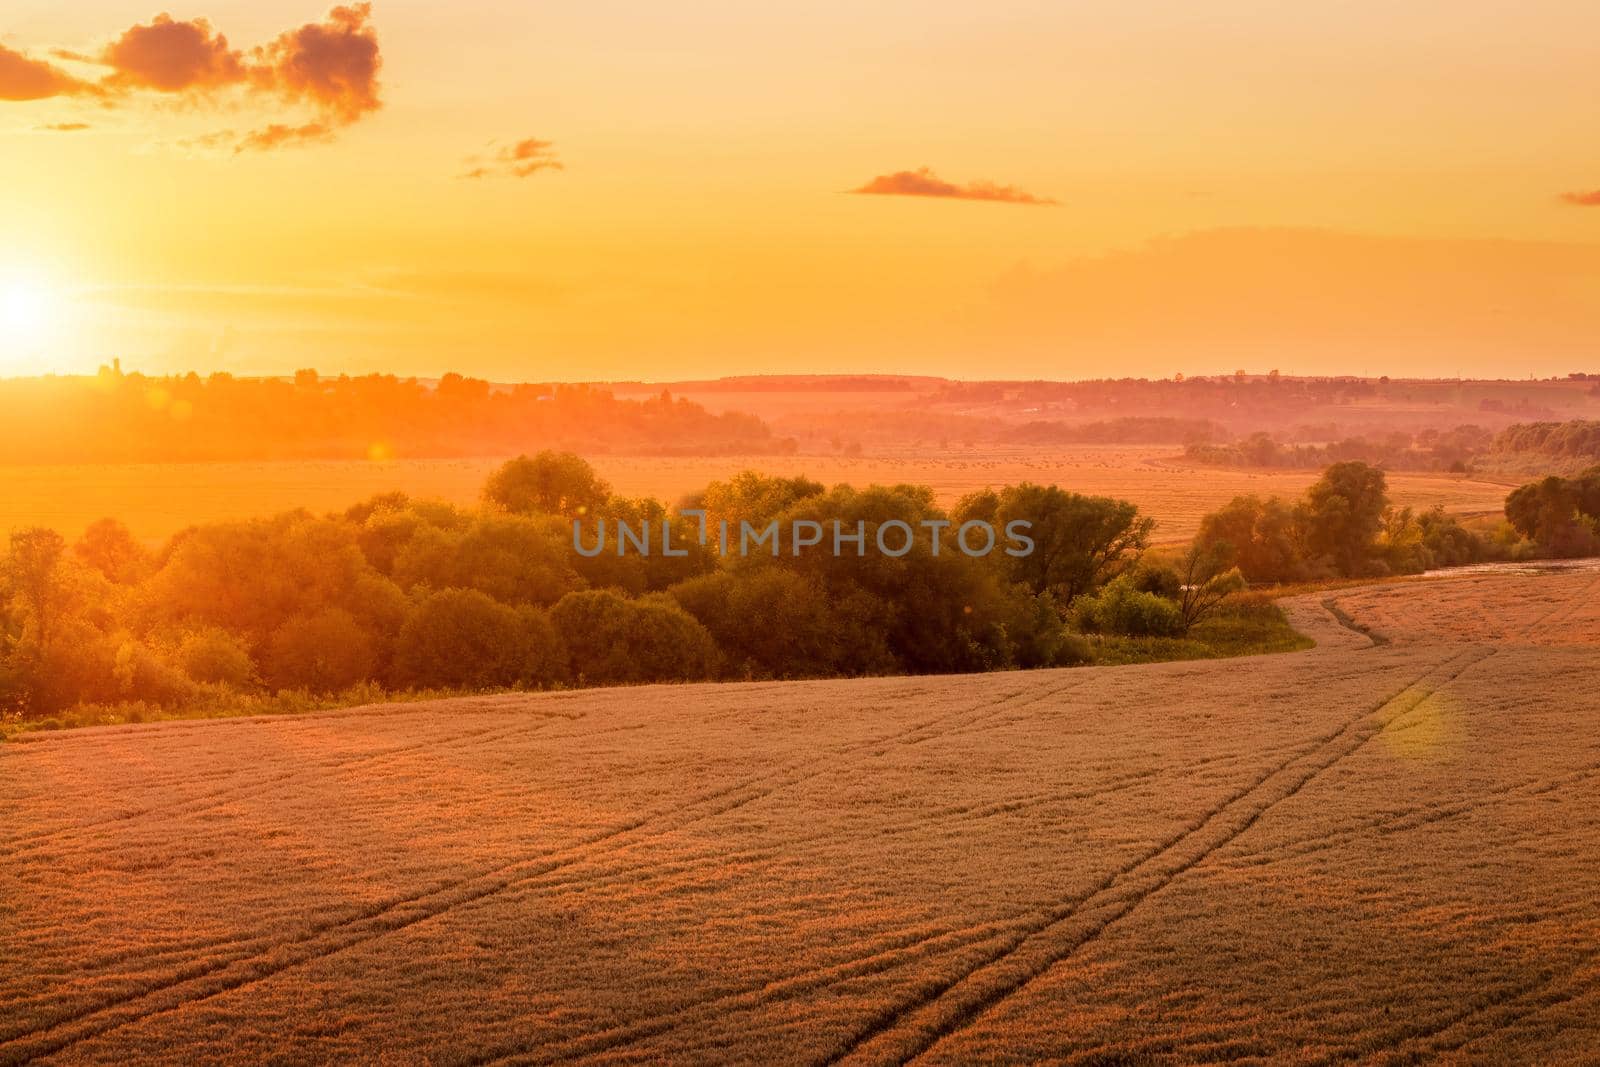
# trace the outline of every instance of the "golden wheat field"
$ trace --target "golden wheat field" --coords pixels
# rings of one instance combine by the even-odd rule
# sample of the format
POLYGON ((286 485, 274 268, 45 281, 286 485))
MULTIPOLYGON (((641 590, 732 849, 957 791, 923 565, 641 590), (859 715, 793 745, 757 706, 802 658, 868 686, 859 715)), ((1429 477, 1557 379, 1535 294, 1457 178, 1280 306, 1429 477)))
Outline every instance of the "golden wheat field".
POLYGON ((1319 594, 1286 603, 1315 649, 1264 658, 971 676, 666 687, 459 699, 292 717, 165 723, 32 735, 0 752, 0 1062, 379 1061, 390 1063, 895 1062, 1053 1058, 1061 1061, 1558 1062, 1593 1056, 1600 1030, 1600 572, 1577 569, 1541 574, 1488 573, 1319 594))
MULTIPOLYGON (((1057 484, 1080 493, 1128 498, 1159 520, 1158 540, 1173 540, 1193 535, 1202 516, 1239 494, 1296 496, 1317 478, 1319 471, 1196 469, 1173 456, 1172 446, 1084 446, 1061 449, 992 448, 934 454, 910 451, 869 456, 588 457, 603 477, 625 496, 653 496, 669 502, 747 468, 784 476, 803 474, 830 485, 909 482, 931 486, 945 506, 975 489, 1025 481, 1057 484)), ((484 482, 505 457, 494 458, 153 464, 6 467, 1 475, 6 491, 0 501, 0 530, 43 524, 73 535, 103 516, 120 518, 140 538, 156 542, 194 523, 243 519, 301 507, 317 512, 341 510, 370 495, 391 490, 463 504, 475 503, 484 482)), ((1399 504, 1424 508, 1439 504, 1459 513, 1498 512, 1509 489, 1504 484, 1452 475, 1391 472, 1390 493, 1399 504)))

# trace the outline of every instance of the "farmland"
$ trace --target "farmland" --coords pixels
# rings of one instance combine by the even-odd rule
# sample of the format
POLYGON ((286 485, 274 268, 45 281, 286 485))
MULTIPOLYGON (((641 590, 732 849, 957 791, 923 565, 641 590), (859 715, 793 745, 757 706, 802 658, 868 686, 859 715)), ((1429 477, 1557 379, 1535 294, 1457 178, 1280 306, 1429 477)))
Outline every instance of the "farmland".
MULTIPOLYGON (((599 454, 587 457, 620 494, 653 496, 671 503, 713 481, 747 468, 780 475, 804 474, 829 485, 909 482, 930 485, 945 506, 971 490, 1026 480, 1057 484, 1077 492, 1129 499, 1159 520, 1158 541, 1192 536, 1202 515, 1241 493, 1297 495, 1316 478, 1318 471, 1214 469, 1185 464, 1173 446, 1081 446, 1055 449, 987 447, 936 452, 907 450, 853 457, 830 455, 691 457, 643 457, 599 454)), ((194 523, 241 519, 302 507, 317 512, 340 510, 373 494, 391 490, 463 504, 475 502, 486 478, 505 459, 325 460, 271 462, 13 466, 4 468, 6 492, 0 503, 0 531, 41 524, 74 536, 99 517, 118 517, 141 539, 156 542, 194 523)), ((1395 472, 1388 479, 1396 503, 1423 508, 1438 504, 1458 512, 1495 512, 1501 508, 1508 486, 1454 475, 1395 472)))
POLYGON ((1573 1060, 1600 1038, 1600 694, 1600 574, 1578 567, 1544 573, 1497 572, 1313 594, 1284 605, 1315 649, 1253 659, 963 676, 689 686, 477 697, 289 717, 155 724, 39 735, 0 751, 0 1063, 51 1055, 70 1062, 245 1058, 510 1063, 592 1061, 966 1062, 1012 1055, 1097 1063, 1120 1059, 1573 1060))

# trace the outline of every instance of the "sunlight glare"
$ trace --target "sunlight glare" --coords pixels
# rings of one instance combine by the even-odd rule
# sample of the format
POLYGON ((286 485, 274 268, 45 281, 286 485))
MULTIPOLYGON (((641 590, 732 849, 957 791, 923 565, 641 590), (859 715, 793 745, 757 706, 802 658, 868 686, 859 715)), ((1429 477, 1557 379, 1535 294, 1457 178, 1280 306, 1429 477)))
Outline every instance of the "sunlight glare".
POLYGON ((51 292, 41 285, 25 282, 14 282, 4 285, 3 298, 0 302, 0 326, 11 340, 32 341, 41 338, 51 321, 54 301, 51 292))

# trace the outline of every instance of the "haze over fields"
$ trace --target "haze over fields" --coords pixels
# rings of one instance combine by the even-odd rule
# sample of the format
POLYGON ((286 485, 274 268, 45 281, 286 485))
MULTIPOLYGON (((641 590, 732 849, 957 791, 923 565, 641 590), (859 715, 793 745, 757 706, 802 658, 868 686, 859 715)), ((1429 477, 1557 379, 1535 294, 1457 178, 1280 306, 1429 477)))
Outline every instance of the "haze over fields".
POLYGON ((1092 1063, 1120 1057, 1359 1059, 1574 1060, 1600 1042, 1600 973, 1593 902, 1600 891, 1599 579, 1583 567, 1546 573, 1492 573, 1317 594, 1287 602, 1291 620, 1318 643, 1308 652, 1236 660, 973 676, 679 687, 472 698, 288 718, 157 724, 76 732, 0 747, 0 806, 30 814, 0 836, 0 984, 0 1062, 53 1053, 77 1063, 137 1059, 430 1057, 484 1063, 685 1059, 881 1062, 1047 1056, 1092 1063))

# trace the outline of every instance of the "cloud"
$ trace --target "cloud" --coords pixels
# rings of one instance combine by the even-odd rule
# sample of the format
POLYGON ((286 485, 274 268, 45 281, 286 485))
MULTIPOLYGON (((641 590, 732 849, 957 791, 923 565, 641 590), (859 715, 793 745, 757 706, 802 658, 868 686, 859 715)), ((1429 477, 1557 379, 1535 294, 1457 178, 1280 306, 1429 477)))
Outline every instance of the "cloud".
POLYGON ((334 134, 333 130, 323 123, 316 122, 298 126, 290 126, 275 123, 248 133, 234 145, 234 152, 259 151, 331 140, 334 134))
POLYGON ((89 124, 81 122, 61 122, 41 125, 34 128, 39 131, 60 132, 72 132, 84 130, 91 128, 89 124))
POLYGON ((235 47, 203 17, 181 22, 166 14, 125 30, 95 54, 58 49, 50 53, 57 58, 107 69, 97 81, 84 81, 54 66, 0 46, 0 100, 34 100, 81 94, 97 94, 109 107, 135 107, 143 94, 179 95, 195 103, 219 103, 227 99, 302 111, 294 121, 278 119, 244 135, 235 145, 236 151, 259 150, 333 139, 335 132, 382 108, 379 77, 383 61, 368 2, 334 7, 322 21, 306 23, 246 52, 235 47))
POLYGON ((29 101, 96 92, 95 86, 76 78, 55 66, 0 45, 0 101, 29 101))
POLYGON ((499 150, 489 157, 470 156, 464 161, 469 168, 460 177, 473 179, 501 175, 525 178, 546 170, 565 170, 564 165, 555 155, 553 142, 536 138, 525 138, 499 150))
POLYGON ((137 25, 128 29, 102 52, 97 61, 113 70, 104 80, 109 87, 176 93, 215 89, 239 84, 245 80, 246 72, 241 54, 229 48, 226 37, 213 32, 207 20, 200 18, 185 22, 174 21, 168 14, 160 14, 149 25, 137 25))
POLYGON ((850 191, 857 194, 872 195, 909 196, 998 202, 1042 206, 1054 205, 1057 201, 1038 197, 1016 188, 985 181, 977 181, 959 185, 940 179, 929 168, 923 167, 913 171, 902 171, 875 177, 864 185, 850 191))
POLYGON ((324 22, 307 24, 254 51, 252 79, 258 87, 293 100, 310 103, 329 118, 346 125, 381 107, 378 78, 382 62, 376 31, 369 25, 371 3, 335 7, 324 22))
POLYGON ((1568 192, 1560 195, 1560 200, 1570 205, 1588 207, 1600 207, 1600 190, 1584 192, 1568 192))

